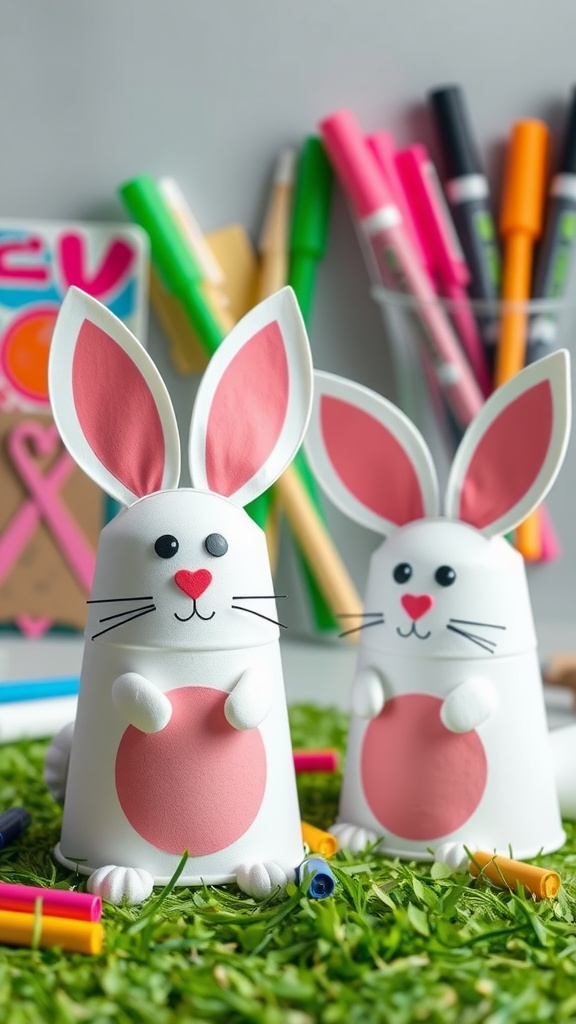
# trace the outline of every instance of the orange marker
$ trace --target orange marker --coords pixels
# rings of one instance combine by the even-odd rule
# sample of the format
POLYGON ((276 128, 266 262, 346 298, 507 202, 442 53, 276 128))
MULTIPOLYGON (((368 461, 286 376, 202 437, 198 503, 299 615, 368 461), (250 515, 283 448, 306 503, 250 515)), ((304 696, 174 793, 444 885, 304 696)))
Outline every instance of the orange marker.
MULTIPOLYGON (((528 319, 526 305, 530 296, 534 244, 541 234, 543 226, 548 148, 548 129, 543 122, 535 120, 517 122, 513 127, 506 158, 500 225, 504 248, 502 287, 502 300, 505 305, 502 313, 495 365, 495 388, 505 383, 525 365, 528 319)), ((540 516, 536 510, 517 530, 515 543, 518 549, 528 561, 537 561, 542 553, 542 524, 540 516)))
POLYGON ((481 874, 498 887, 515 889, 517 881, 521 883, 529 893, 540 899, 550 899, 555 898, 559 890, 561 882, 560 876, 556 872, 482 851, 477 851, 472 854, 469 871, 475 877, 481 874))
MULTIPOLYGON (((523 305, 530 297, 533 247, 542 232, 548 150, 548 129, 543 122, 536 120, 516 122, 513 128, 506 158, 500 226, 504 247, 502 287, 502 302, 523 305)), ((527 316, 525 308, 505 310, 501 320, 495 370, 495 387, 500 386, 522 368, 525 362, 527 316)))
POLYGON ((302 820, 301 825, 303 841, 307 844, 312 852, 317 853, 326 858, 330 857, 338 850, 338 841, 335 836, 320 829, 302 820))
POLYGON ((95 954, 101 953, 103 946, 103 926, 98 923, 48 916, 40 914, 0 911, 0 944, 44 948, 56 946, 68 951, 95 954))

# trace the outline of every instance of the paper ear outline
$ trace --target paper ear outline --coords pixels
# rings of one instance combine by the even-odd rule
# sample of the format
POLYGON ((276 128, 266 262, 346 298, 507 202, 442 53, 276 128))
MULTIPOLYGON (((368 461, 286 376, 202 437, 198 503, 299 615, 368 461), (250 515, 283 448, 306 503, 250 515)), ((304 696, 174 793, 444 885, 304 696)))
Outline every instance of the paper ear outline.
MULTIPOLYGON (((344 401, 370 415, 385 427, 402 447, 415 473, 420 486, 425 518, 439 514, 439 489, 436 471, 430 451, 422 435, 409 418, 391 402, 365 386, 328 372, 315 371, 315 386, 312 413, 304 447, 311 466, 318 480, 333 504, 352 520, 384 536, 398 528, 398 524, 378 514, 358 500, 343 482, 334 468, 326 447, 321 427, 320 405, 323 396, 333 397, 344 401)), ((393 473, 389 484, 393 486, 393 473)))
POLYGON ((480 442, 488 429, 501 412, 518 397, 541 382, 548 381, 551 389, 553 410, 552 431, 545 460, 535 480, 520 500, 496 520, 482 527, 473 526, 482 534, 488 537, 501 535, 513 529, 528 516, 539 505, 553 485, 562 465, 569 441, 571 419, 570 358, 567 350, 561 349, 529 365, 492 394, 469 426, 458 448, 451 467, 446 490, 445 511, 447 516, 458 519, 462 488, 472 459, 480 442))
POLYGON ((180 472, 180 446, 177 422, 169 394, 157 368, 144 348, 126 326, 108 309, 98 301, 74 285, 68 290, 60 308, 51 342, 48 367, 49 392, 53 417, 63 442, 79 467, 108 494, 123 505, 129 505, 143 495, 136 494, 104 466, 86 439, 75 406, 73 390, 73 367, 74 353, 82 325, 87 319, 111 337, 133 362, 143 377, 158 411, 164 437, 165 455, 161 490, 178 487, 180 472))
MULTIPOLYGON (((243 507, 268 489, 290 464, 302 443, 308 424, 312 405, 313 375, 312 357, 305 324, 293 289, 287 286, 274 293, 249 311, 235 326, 214 353, 201 379, 192 413, 189 437, 188 456, 191 479, 194 487, 209 491, 206 467, 207 430, 211 406, 220 381, 237 354, 259 331, 275 321, 279 324, 288 366, 288 399, 284 423, 275 446, 263 465, 237 490, 226 496, 235 503, 243 507)), ((258 387, 254 399, 263 398, 258 387)))

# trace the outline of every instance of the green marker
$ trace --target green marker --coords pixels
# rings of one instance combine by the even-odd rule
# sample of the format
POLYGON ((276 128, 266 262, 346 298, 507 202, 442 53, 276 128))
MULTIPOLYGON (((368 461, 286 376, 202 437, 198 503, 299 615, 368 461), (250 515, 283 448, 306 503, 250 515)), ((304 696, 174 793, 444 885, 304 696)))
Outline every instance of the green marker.
MULTIPOLYGON (((290 266, 288 282, 294 290, 307 326, 310 320, 318 267, 326 251, 333 180, 332 169, 319 138, 310 135, 305 141, 299 157, 292 216, 290 247, 290 266)), ((315 581, 313 574, 301 555, 300 560, 306 581, 316 629, 333 631, 339 626, 315 581)), ((326 520, 315 479, 301 449, 294 461, 294 466, 301 478, 320 518, 326 524, 326 520)))
MULTIPOLYGON (((202 272, 167 208, 156 182, 149 175, 142 175, 120 186, 119 192, 130 215, 149 235, 150 241, 152 262, 166 289, 180 301, 200 342, 210 358, 225 337, 225 331, 214 315, 202 292, 202 272)), ((262 529, 266 526, 271 497, 267 492, 249 504, 247 510, 251 517, 262 529)))
POLYGON ((200 342, 210 357, 223 339, 225 333, 213 313, 202 292, 202 274, 199 266, 167 208, 156 182, 149 175, 142 175, 120 186, 119 192, 130 215, 147 233, 150 239, 152 262, 166 289, 180 301, 200 342))
POLYGON ((309 323, 318 267, 326 251, 333 180, 333 173, 322 144, 319 138, 312 136, 306 139, 299 158, 293 210, 290 246, 290 260, 289 283, 295 291, 305 322, 309 323))

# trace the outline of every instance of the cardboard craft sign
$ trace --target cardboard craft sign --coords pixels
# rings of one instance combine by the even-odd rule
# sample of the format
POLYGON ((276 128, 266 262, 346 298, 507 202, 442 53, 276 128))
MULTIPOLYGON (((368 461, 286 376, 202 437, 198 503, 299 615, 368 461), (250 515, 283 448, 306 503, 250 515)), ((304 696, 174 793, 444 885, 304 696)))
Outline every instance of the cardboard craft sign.
POLYGON ((103 517, 103 495, 99 488, 77 468, 64 447, 51 416, 16 412, 0 412, 0 487, 2 495, 0 506, 0 623, 14 623, 28 635, 40 635, 52 622, 82 630, 85 623, 87 595, 91 585, 97 544, 103 517))
POLYGON ((104 500, 101 491, 76 468, 61 444, 49 412, 47 370, 52 331, 63 299, 69 287, 76 284, 110 308, 132 330, 144 335, 147 305, 148 240, 138 227, 119 224, 0 221, 0 485, 3 497, 0 507, 0 622, 15 624, 29 636, 39 636, 54 623, 82 629, 86 620, 86 601, 91 585, 97 540, 103 522, 104 500))

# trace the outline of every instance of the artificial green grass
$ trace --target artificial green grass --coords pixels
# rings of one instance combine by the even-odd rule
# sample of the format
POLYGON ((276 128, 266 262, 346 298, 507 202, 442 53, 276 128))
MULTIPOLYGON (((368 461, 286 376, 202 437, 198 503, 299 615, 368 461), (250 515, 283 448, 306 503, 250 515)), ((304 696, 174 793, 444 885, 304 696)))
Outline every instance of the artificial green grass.
MULTIPOLYGON (((490 889, 483 881, 461 876, 447 877, 425 865, 407 865, 370 853, 354 857, 339 853, 332 862, 339 883, 333 898, 314 902, 293 884, 284 896, 258 905, 234 888, 177 889, 165 896, 157 892, 140 908, 105 907, 106 952, 95 957, 44 950, 0 947, 0 1023, 5 1024, 98 1024, 244 1022, 259 1024, 404 1024, 423 1021, 462 1024, 528 1024, 576 1021, 576 830, 569 824, 566 848, 544 862, 560 871, 564 883, 557 901, 537 903, 519 893, 490 889)), ((1 880, 67 886, 79 880, 54 864, 50 852, 59 834, 60 812, 42 786, 42 763, 46 743, 28 742, 0 748, 0 809, 21 803, 29 808, 35 820, 20 842, 0 853, 1 880)), ((295 747, 344 746, 346 717, 335 711, 301 706, 290 711, 295 747)), ((299 777, 302 817, 322 827, 330 824, 336 813, 340 778, 336 775, 299 777)))

